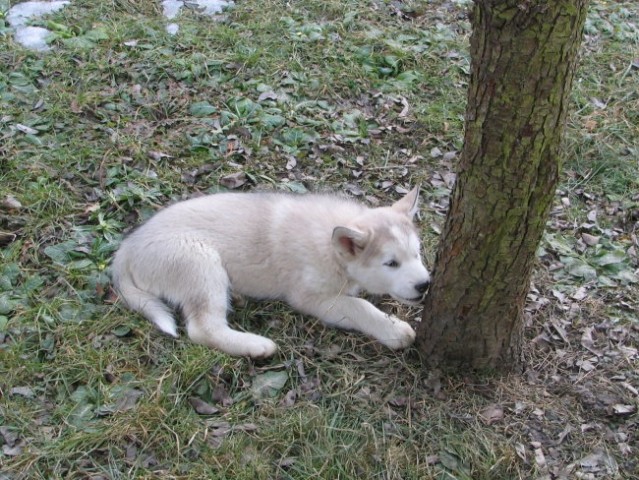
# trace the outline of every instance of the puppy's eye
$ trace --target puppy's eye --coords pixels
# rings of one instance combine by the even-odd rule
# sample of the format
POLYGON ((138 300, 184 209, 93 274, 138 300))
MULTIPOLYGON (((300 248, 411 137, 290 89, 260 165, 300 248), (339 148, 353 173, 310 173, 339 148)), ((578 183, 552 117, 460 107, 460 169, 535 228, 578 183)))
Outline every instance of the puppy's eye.
POLYGON ((397 268, 401 265, 396 260, 393 260, 386 262, 384 265, 391 268, 397 268))

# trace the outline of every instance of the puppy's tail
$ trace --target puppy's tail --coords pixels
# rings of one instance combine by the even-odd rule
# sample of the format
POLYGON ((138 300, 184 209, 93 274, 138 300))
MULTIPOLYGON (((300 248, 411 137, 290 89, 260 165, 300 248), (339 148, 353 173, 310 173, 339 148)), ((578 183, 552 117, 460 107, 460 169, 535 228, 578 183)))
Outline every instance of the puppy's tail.
POLYGON ((156 325, 159 329, 167 334, 177 338, 178 336, 176 321, 167 305, 161 299, 154 295, 137 287, 134 282, 129 273, 118 268, 118 264, 113 266, 112 273, 113 282, 121 297, 126 303, 128 307, 140 313, 156 325))

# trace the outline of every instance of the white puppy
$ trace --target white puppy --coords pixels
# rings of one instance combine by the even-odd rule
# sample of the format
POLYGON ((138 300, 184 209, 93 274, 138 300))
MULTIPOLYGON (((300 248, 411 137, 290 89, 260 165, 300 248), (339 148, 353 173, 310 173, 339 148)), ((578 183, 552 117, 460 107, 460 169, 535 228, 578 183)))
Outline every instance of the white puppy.
POLYGON ((180 202, 162 210, 124 239, 113 260, 112 276, 117 289, 130 308, 141 313, 169 335, 177 336, 176 323, 170 307, 179 307, 185 317, 187 334, 194 342, 212 347, 232 355, 260 358, 274 355, 277 345, 263 336, 233 330, 227 323, 230 291, 255 298, 283 300, 302 313, 315 316, 327 325, 363 332, 392 349, 407 347, 413 343, 416 334, 409 324, 379 310, 367 301, 354 296, 362 289, 374 294, 389 294, 400 302, 418 304, 428 288, 430 276, 421 259, 419 238, 411 220, 417 211, 418 192, 416 188, 390 207, 370 208, 348 199, 322 194, 296 195, 273 193, 221 193, 180 202))

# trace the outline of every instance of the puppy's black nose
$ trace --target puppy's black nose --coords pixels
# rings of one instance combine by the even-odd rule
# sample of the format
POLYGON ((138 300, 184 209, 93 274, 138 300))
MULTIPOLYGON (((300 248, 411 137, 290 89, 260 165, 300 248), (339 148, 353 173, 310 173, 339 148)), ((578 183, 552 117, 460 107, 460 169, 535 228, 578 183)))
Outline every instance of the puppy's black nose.
POLYGON ((428 289, 430 285, 430 280, 427 281, 416 285, 415 284, 415 288, 419 293, 424 294, 428 289))

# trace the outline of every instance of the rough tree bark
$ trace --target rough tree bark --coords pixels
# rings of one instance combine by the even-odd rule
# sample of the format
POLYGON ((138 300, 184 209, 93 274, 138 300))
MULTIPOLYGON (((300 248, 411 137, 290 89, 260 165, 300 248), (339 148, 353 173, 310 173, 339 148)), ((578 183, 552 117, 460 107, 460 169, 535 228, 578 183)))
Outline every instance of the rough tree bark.
POLYGON ((426 364, 456 368, 512 370, 521 365, 523 310, 537 247, 541 239, 557 183, 560 164, 560 147, 574 71, 588 4, 588 0, 475 0, 472 14, 471 73, 466 114, 464 143, 449 211, 438 249, 432 282, 417 337, 417 345, 426 364))

